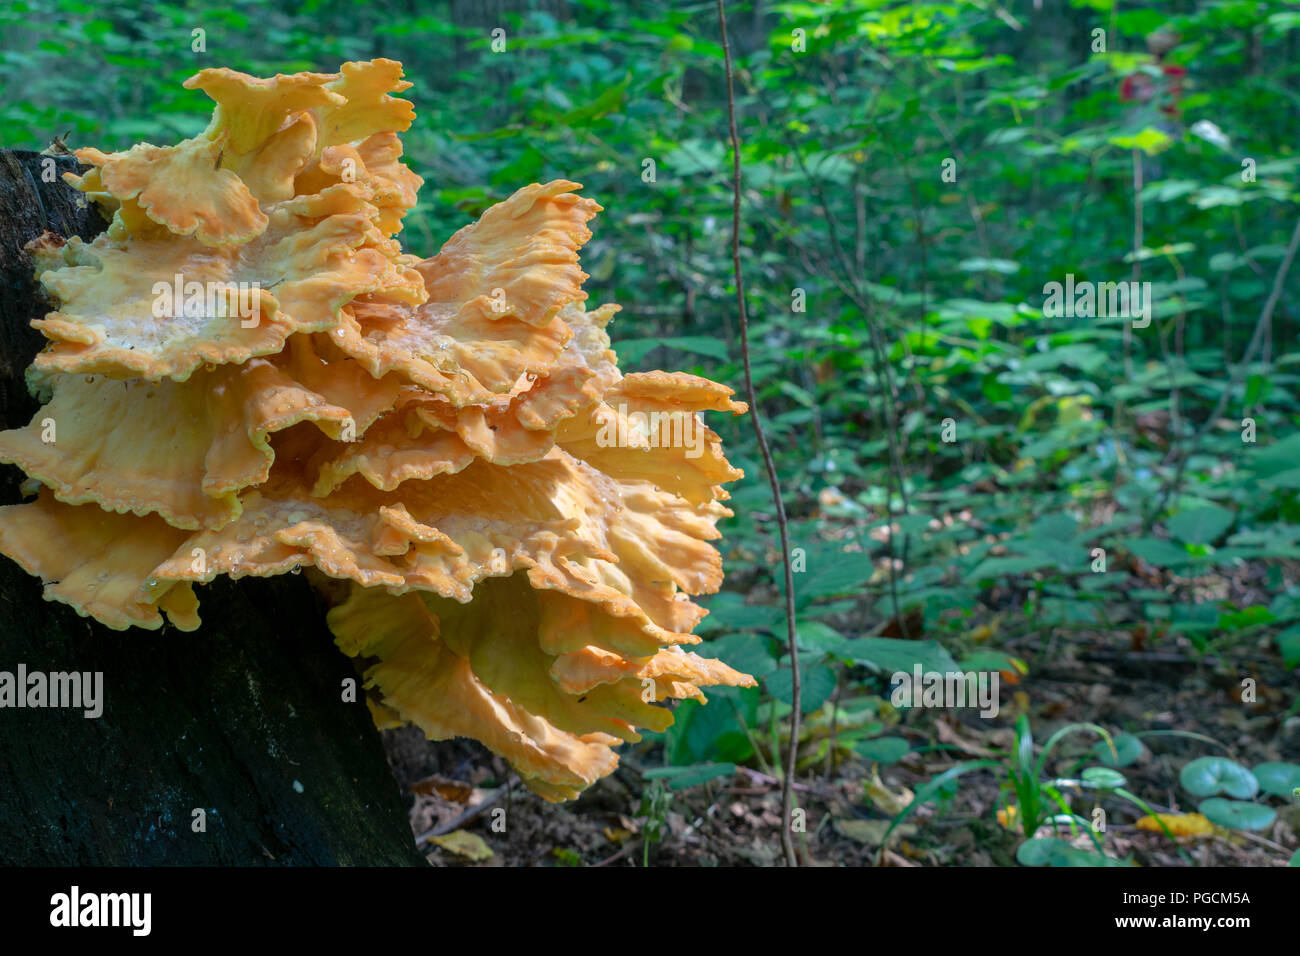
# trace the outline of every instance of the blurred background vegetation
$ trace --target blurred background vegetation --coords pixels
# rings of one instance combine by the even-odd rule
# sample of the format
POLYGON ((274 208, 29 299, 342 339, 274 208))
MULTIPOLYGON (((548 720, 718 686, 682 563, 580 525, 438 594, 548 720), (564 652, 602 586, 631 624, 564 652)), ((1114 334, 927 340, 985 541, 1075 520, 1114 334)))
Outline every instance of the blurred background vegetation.
MULTIPOLYGON (((804 672, 805 768, 840 755, 890 762, 908 749, 889 735, 884 674, 913 663, 1000 670, 1009 681, 1075 647, 1257 657, 1293 668, 1300 659, 1300 448, 1294 275, 1286 252, 1299 214, 1300 8, 1281 0, 1176 0, 1164 3, 839 0, 730 4, 744 162, 744 258, 754 332, 755 379, 791 515, 804 672), (1152 282, 1153 322, 1127 330, 1125 319, 1045 317, 1044 284, 1075 280, 1152 282)), ((624 368, 688 368, 742 388, 729 254, 731 185, 722 64, 714 4, 597 0, 161 2, 109 5, 71 0, 12 0, 0 10, 0 146, 40 149, 54 137, 107 149, 175 141, 204 127, 211 104, 180 84, 200 67, 222 65, 257 74, 336 69, 343 60, 387 56, 403 61, 419 117, 405 140, 407 161, 427 182, 402 236, 410 251, 430 256, 450 233, 524 184, 561 177, 576 180, 605 207, 583 256, 593 301, 624 306, 610 330, 624 368), (204 30, 205 52, 192 51, 192 30, 204 30)), ((686 701, 663 749, 684 784, 735 761, 770 770, 791 685, 780 648, 780 561, 769 494, 747 420, 713 422, 747 477, 732 488, 736 516, 723 524, 728 580, 702 629, 728 661, 763 678, 761 690, 716 690, 707 709, 686 701)), ((1280 707, 1292 715, 1300 704, 1292 686, 1280 707)))

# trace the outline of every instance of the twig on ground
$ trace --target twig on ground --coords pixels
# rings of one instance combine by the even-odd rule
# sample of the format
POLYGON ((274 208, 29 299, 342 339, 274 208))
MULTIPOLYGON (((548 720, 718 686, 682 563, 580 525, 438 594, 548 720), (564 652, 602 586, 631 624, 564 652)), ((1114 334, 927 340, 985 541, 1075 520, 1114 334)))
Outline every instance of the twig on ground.
POLYGON ((416 839, 417 846, 422 845, 436 836, 441 836, 460 828, 465 824, 475 819, 501 800, 509 791, 518 778, 512 775, 504 785, 490 792, 478 803, 468 808, 450 821, 443 823, 420 835, 416 839))

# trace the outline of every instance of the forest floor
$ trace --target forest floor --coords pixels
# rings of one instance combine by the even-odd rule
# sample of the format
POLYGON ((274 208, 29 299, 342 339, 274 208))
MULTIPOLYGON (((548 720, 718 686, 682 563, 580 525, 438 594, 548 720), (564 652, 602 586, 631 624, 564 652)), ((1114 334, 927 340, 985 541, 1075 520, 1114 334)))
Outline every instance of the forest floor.
MULTIPOLYGON (((896 764, 878 765, 857 758, 799 775, 797 805, 806 809, 806 833, 799 836, 805 865, 1015 865, 1015 850, 1025 835, 998 822, 997 812, 1013 802, 999 769, 964 774, 943 802, 928 804, 894 832, 882 854, 880 842, 891 819, 925 782, 962 760, 1000 757, 1010 749, 1016 717, 1027 712, 1038 744, 1081 713, 1110 730, 1141 734, 1147 749, 1137 763, 1123 768, 1130 790, 1160 812, 1195 812, 1195 801, 1178 788, 1178 770, 1190 759, 1225 750, 1247 765, 1294 758, 1300 751, 1300 717, 1286 715, 1294 680, 1266 645, 1239 647, 1205 659, 1169 640, 1156 652, 1076 637, 1065 647, 1014 650, 1029 663, 1029 673, 1014 687, 1003 687, 1000 715, 986 720, 969 711, 911 710, 890 732, 910 739, 914 750, 896 764), (1242 674, 1256 679, 1256 703, 1239 704, 1242 674), (1221 745, 1216 748, 1188 734, 1204 735, 1221 745)), ((384 734, 391 764, 408 802, 414 835, 449 824, 495 795, 485 811, 454 827, 478 837, 422 843, 432 865, 743 865, 780 864, 780 785, 755 769, 740 768, 735 776, 676 792, 658 815, 661 837, 646 850, 642 770, 663 763, 657 744, 625 748, 619 769, 575 801, 554 806, 527 791, 518 781, 492 795, 509 776, 502 762, 473 741, 430 742, 411 727, 384 734)), ((1163 833, 1138 830, 1134 824, 1143 811, 1113 797, 1102 804, 1108 816, 1103 839, 1106 854, 1142 866, 1285 866, 1300 831, 1300 806, 1283 807, 1272 827, 1260 834, 1222 831, 1173 843, 1163 833)), ((1096 736, 1072 736, 1056 750, 1046 770, 1062 776, 1077 772, 1096 736)), ((1095 804, 1081 796, 1074 801, 1074 812, 1089 817, 1095 804)))

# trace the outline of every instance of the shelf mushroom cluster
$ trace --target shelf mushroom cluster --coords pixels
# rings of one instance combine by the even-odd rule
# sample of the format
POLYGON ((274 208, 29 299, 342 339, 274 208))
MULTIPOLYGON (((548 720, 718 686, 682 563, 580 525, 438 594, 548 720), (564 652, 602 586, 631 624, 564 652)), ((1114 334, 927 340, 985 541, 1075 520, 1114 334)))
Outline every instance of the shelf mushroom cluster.
POLYGON ((687 596, 715 591, 723 578, 715 522, 725 514, 723 483, 739 477, 698 412, 745 412, 726 386, 679 372, 620 373, 605 329, 618 306, 586 309, 578 252, 600 207, 566 180, 527 186, 455 234, 432 259, 404 254, 395 237, 423 182, 401 162, 400 134, 414 118, 400 64, 383 59, 345 64, 337 74, 300 73, 261 80, 226 69, 206 69, 187 81, 218 104, 207 130, 172 147, 138 145, 124 152, 77 151, 90 170, 68 180, 111 215, 111 227, 91 243, 46 235, 30 246, 40 280, 58 309, 33 322, 49 340, 28 371, 29 386, 45 403, 27 427, 0 433, 0 460, 23 468, 35 500, 0 509, 0 550, 44 582, 45 594, 113 628, 199 627, 195 583, 309 569, 331 604, 328 624, 342 651, 363 661, 370 708, 379 726, 413 722, 432 738, 472 736, 506 759, 533 790, 552 800, 570 799, 616 766, 615 746, 673 721, 664 699, 703 698, 702 685, 753 685, 751 677, 685 650, 704 611, 687 596), (698 430, 699 443, 662 441, 647 420, 698 430))

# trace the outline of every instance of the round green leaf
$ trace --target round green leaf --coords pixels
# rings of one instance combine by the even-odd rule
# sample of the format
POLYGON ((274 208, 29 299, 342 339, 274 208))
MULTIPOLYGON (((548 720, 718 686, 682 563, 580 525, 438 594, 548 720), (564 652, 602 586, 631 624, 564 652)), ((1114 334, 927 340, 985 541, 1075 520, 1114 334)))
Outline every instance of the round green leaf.
POLYGON ((1253 771, 1261 790, 1272 795, 1290 798, 1294 790, 1300 786, 1300 765, 1281 762, 1271 762, 1257 765, 1253 771))
POLYGON ((1044 866, 1048 865, 1053 850, 1059 841, 1053 838, 1034 838, 1022 842, 1016 852, 1016 860, 1024 866, 1044 866))
POLYGON ((1212 797, 1201 802, 1198 806, 1198 812, 1217 825, 1229 828, 1247 830, 1261 830, 1270 826, 1276 817, 1276 813, 1272 808, 1252 802, 1225 799, 1220 797, 1212 797))
POLYGON ((1206 797, 1222 793, 1235 798, 1249 799, 1259 791, 1259 783, 1250 771, 1236 762, 1224 757, 1203 757, 1192 761, 1183 767, 1180 776, 1181 785, 1193 795, 1206 797))
POLYGON ((1099 763, 1107 767, 1121 767, 1128 766, 1136 762, 1141 756, 1145 749, 1139 738, 1130 733, 1121 733, 1113 736, 1115 755, 1105 740, 1099 741, 1092 746, 1092 752, 1099 763))
POLYGON ((1017 861, 1027 866, 1078 867, 1120 867, 1133 865, 1129 860, 1118 860, 1074 847, 1065 841, 1058 838, 1035 838, 1023 842, 1017 849, 1017 861))
POLYGON ((1300 867, 1300 849, 1297 849, 1293 854, 1288 864, 1289 867, 1300 867))
POLYGON ((880 737, 863 741, 856 745, 855 750, 866 759, 885 764, 895 763, 910 751, 910 744, 906 739, 899 737, 880 737))
POLYGON ((1087 787, 1102 789, 1113 789, 1126 786, 1127 781, 1124 775, 1115 770, 1105 767, 1090 767, 1083 770, 1081 776, 1082 781, 1087 787))

